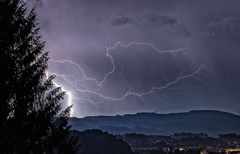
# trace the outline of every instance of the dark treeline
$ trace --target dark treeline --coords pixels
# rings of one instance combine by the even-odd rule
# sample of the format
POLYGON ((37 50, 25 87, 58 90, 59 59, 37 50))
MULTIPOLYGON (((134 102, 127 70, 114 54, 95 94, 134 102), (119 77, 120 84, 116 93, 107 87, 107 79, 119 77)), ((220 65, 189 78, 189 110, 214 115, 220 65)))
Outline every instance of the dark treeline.
POLYGON ((130 146, 125 142, 121 139, 116 138, 115 136, 107 133, 100 130, 93 129, 91 130, 87 130, 82 132, 76 131, 72 131, 71 133, 75 135, 73 136, 78 136, 79 140, 78 139, 78 144, 81 145, 78 151, 78 154, 136 154, 134 153, 133 153, 130 146))
POLYGON ((44 49, 44 44, 39 33, 39 28, 36 19, 36 15, 33 10, 28 10, 22 0, 0 0, 0 68, 1 72, 0 77, 0 86, 1 90, 0 97, 0 153, 75 153, 77 149, 75 138, 70 136, 69 133, 70 126, 68 124, 68 120, 70 108, 64 109, 61 108, 61 101, 63 98, 64 94, 59 87, 54 87, 52 81, 54 78, 53 76, 47 77, 45 73, 48 65, 48 53, 43 51, 44 49))

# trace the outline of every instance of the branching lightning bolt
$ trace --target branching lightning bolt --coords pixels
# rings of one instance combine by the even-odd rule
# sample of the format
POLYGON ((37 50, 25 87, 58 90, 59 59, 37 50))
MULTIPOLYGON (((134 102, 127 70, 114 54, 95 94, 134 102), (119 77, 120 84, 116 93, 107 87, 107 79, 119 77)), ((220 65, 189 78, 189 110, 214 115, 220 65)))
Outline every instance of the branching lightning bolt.
MULTIPOLYGON (((165 50, 163 51, 158 48, 154 45, 150 43, 138 42, 132 42, 128 44, 124 44, 120 42, 115 42, 114 46, 106 48, 106 56, 109 58, 112 68, 110 71, 105 74, 103 78, 99 81, 96 79, 87 75, 82 67, 77 63, 71 60, 51 60, 49 61, 53 63, 64 64, 68 64, 77 68, 81 74, 81 80, 77 80, 70 79, 68 74, 64 74, 50 73, 52 74, 63 79, 64 81, 78 92, 81 94, 81 97, 77 97, 75 98, 81 101, 81 103, 86 102, 88 102, 92 104, 96 104, 95 103, 91 96, 96 96, 106 101, 122 101, 126 100, 127 97, 131 96, 135 96, 143 100, 145 95, 155 94, 156 91, 158 91, 166 89, 174 89, 173 86, 178 84, 179 82, 183 80, 192 78, 207 68, 207 65, 205 64, 200 65, 196 70, 188 74, 178 77, 174 80, 169 82, 162 86, 156 86, 151 88, 150 90, 142 92, 135 92, 131 90, 132 89, 127 90, 125 94, 119 97, 106 96, 99 92, 100 87, 101 88, 105 86, 104 85, 107 81, 110 76, 115 73, 116 69, 116 64, 112 55, 111 56, 111 51, 116 49, 118 46, 126 48, 130 47, 134 45, 138 45, 150 47, 154 51, 161 54, 168 53, 172 55, 173 56, 177 56, 177 53, 181 52, 185 55, 186 55, 185 50, 187 49, 183 48, 182 48, 174 50, 165 50), (79 81, 89 81, 95 83, 98 88, 93 90, 89 88, 82 86, 80 89, 79 85, 79 81)), ((68 105, 72 105, 73 104, 72 99, 73 97, 71 92, 63 89, 65 91, 67 91, 68 99, 68 105)), ((204 83, 204 81, 200 78, 197 79, 204 83)), ((55 82, 53 83, 57 86, 59 86, 60 85, 55 82)))
POLYGON ((110 60, 112 66, 112 70, 105 74, 105 75, 101 82, 100 80, 99 86, 100 84, 102 87, 107 80, 109 76, 115 72, 116 66, 116 65, 112 56, 110 52, 115 49, 119 46, 126 48, 130 47, 134 45, 138 45, 151 47, 153 50, 159 53, 169 53, 173 55, 174 56, 176 56, 175 53, 182 52, 185 54, 186 54, 185 52, 185 48, 182 48, 174 50, 165 50, 163 51, 158 48, 154 45, 150 43, 146 42, 139 42, 133 41, 135 42, 131 42, 128 44, 124 44, 121 42, 116 42, 114 45, 114 46, 106 48, 106 55, 110 60))

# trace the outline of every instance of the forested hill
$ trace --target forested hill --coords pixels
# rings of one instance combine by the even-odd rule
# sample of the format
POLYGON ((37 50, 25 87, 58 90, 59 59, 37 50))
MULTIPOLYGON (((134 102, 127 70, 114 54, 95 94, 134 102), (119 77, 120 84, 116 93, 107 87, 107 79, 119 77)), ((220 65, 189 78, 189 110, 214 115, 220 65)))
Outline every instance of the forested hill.
POLYGON ((169 135, 174 133, 183 132, 202 132, 207 133, 210 135, 216 135, 222 133, 240 133, 240 116, 225 112, 210 110, 195 110, 190 112, 180 113, 161 114, 151 113, 143 113, 131 114, 112 116, 94 116, 82 118, 71 118, 70 123, 73 129, 81 131, 89 129, 100 129, 108 132, 113 134, 136 133, 150 134, 169 135))

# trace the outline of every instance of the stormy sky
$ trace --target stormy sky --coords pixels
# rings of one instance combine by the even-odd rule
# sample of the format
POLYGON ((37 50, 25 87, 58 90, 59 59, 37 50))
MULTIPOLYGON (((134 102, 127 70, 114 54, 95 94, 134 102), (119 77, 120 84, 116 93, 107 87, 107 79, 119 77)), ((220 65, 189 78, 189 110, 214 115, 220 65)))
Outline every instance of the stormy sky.
POLYGON ((240 33, 240 1, 235 0, 140 0, 40 0, 28 2, 32 6, 36 6, 41 30, 42 37, 46 42, 45 50, 50 54, 49 68, 48 73, 56 76, 55 84, 62 86, 67 93, 64 105, 73 105, 72 115, 80 117, 94 115, 111 115, 142 112, 155 112, 162 113, 188 111, 195 109, 215 109, 240 114, 240 33))

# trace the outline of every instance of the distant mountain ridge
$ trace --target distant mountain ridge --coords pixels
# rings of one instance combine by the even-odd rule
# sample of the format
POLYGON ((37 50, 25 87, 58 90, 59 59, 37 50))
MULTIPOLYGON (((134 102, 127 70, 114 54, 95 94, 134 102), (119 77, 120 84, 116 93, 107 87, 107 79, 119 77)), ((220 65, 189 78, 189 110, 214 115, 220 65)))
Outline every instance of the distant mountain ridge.
POLYGON ((230 113, 220 111, 210 110, 192 110, 194 111, 179 113, 160 114, 154 113, 143 113, 131 114, 112 116, 93 116, 82 118, 70 118, 69 122, 72 126, 72 130, 73 129, 81 131, 89 129, 100 129, 108 132, 114 134, 137 133, 148 134, 165 135, 169 135, 174 133, 187 132, 197 133, 202 132, 207 133, 214 136, 221 133, 240 133, 240 116, 230 113))

